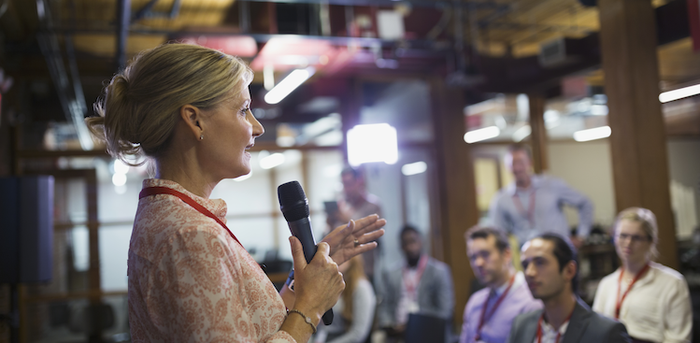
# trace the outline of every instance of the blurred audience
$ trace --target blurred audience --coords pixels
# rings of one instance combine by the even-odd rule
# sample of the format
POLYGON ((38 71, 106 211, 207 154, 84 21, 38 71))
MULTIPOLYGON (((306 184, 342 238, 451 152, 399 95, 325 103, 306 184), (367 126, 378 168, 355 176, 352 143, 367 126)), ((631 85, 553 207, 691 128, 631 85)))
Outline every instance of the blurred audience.
POLYGON ((617 253, 622 262, 622 266, 618 270, 604 278, 599 284, 593 306, 595 311, 624 323, 634 342, 691 342, 692 316, 688 285, 681 274, 672 269, 651 261, 657 255, 658 231, 655 215, 648 209, 632 207, 623 211, 618 215, 614 227, 614 240, 617 253))
POLYGON ((579 223, 576 231, 577 235, 570 238, 572 242, 578 249, 589 234, 593 221, 593 206, 591 201, 584 195, 568 186, 564 181, 547 175, 536 175, 532 173, 532 153, 528 146, 519 144, 509 146, 508 153, 505 158, 505 163, 512 173, 515 181, 501 190, 492 200, 489 217, 495 227, 502 228, 517 237, 521 245, 538 234, 546 232, 555 232, 567 237, 570 235, 568 222, 562 210, 563 203, 574 207, 578 210, 579 223))
POLYGON ((466 232, 467 255, 474 273, 478 280, 487 287, 474 293, 470 298, 464 309, 463 324, 459 342, 464 343, 478 342, 499 343, 506 342, 514 318, 518 315, 542 308, 542 302, 533 298, 527 286, 522 272, 516 272, 511 262, 512 254, 506 233, 501 230, 489 227, 475 226, 466 232))
POLYGON ((389 337, 402 337, 406 328, 409 314, 416 313, 446 319, 451 318, 454 306, 453 284, 449 267, 445 264, 430 257, 423 253, 423 244, 421 235, 417 229, 411 226, 405 226, 400 233, 401 247, 406 259, 382 274, 382 301, 378 308, 378 321, 379 327, 384 329, 389 337))
MULTIPOLYGON (((382 215, 382 208, 378 197, 367 192, 364 174, 361 170, 350 167, 347 167, 341 171, 341 176, 343 187, 343 197, 337 201, 337 209, 327 214, 327 221, 330 229, 341 225, 347 224, 352 219, 358 219, 373 214, 382 215)), ((379 265, 379 259, 380 253, 379 240, 377 240, 378 248, 363 254, 364 266, 364 270, 367 277, 373 285, 375 281, 374 276, 375 266, 379 265)))
POLYGON ((534 298, 542 300, 545 309, 535 311, 517 316, 513 322, 508 341, 512 343, 543 343, 610 342, 630 342, 623 324, 593 312, 576 294, 577 274, 576 250, 566 237, 553 233, 544 233, 523 244, 521 259, 526 281, 534 298))
POLYGON ((365 342, 370 333, 374 317, 376 302, 376 298, 372 286, 367 279, 364 273, 362 255, 358 255, 338 268, 343 274, 346 286, 339 300, 333 308, 335 315, 333 323, 329 326, 319 326, 317 335, 314 340, 315 343, 358 343, 365 342))

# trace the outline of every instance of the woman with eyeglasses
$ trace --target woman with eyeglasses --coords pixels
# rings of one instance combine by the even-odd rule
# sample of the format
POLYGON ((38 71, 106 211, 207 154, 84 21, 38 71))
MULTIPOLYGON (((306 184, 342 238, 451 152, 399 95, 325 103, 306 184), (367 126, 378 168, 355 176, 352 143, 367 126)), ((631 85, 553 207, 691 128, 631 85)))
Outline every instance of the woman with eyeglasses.
POLYGON ((614 240, 616 251, 622 262, 622 266, 618 270, 602 279, 597 290, 592 310, 623 322, 633 342, 691 342, 692 314, 688 286, 683 276, 675 270, 652 261, 657 255, 658 231, 655 215, 648 209, 632 207, 623 211, 618 215, 614 227, 614 240))

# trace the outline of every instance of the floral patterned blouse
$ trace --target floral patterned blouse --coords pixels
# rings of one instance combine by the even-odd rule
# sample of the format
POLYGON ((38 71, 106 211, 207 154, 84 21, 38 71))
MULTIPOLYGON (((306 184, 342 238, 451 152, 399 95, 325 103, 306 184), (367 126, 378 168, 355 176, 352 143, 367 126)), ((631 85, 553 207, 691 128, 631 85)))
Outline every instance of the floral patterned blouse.
MULTIPOLYGON (((128 259, 128 296, 131 337, 134 342, 267 342, 271 343, 296 342, 291 336, 280 328, 286 317, 286 309, 282 299, 272 284, 255 261, 238 242, 231 237, 226 230, 214 220, 202 214, 175 196, 160 194, 140 198, 131 238, 128 259)), ((205 199, 192 194, 173 181, 154 179, 148 179, 143 182, 143 188, 156 186, 172 188, 187 195, 209 210, 225 223, 227 210, 225 202, 220 199, 205 199)))

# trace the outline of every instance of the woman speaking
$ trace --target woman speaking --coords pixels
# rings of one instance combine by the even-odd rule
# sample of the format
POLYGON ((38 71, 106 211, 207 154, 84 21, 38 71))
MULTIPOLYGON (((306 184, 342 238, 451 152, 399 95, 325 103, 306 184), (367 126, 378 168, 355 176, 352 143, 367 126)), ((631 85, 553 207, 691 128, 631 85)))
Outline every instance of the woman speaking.
POLYGON ((614 240, 617 253, 623 264, 618 270, 602 279, 595 296, 593 310, 602 314, 620 321, 625 325, 633 342, 690 342, 692 327, 692 314, 688 287, 682 275, 673 269, 651 261, 657 254, 658 232, 655 215, 649 210, 641 208, 629 208, 619 213, 614 226, 614 240))
POLYGON ((253 77, 252 70, 239 59, 215 50, 187 44, 166 44, 140 54, 124 71, 114 76, 105 90, 105 96, 94 105, 99 116, 87 120, 92 131, 105 140, 110 154, 124 160, 126 155, 143 154, 153 159, 157 178, 144 180, 134 224, 128 256, 128 290, 131 337, 134 342, 306 342, 315 330, 323 313, 335 304, 345 285, 337 266, 358 254, 375 248, 374 240, 383 235, 384 220, 372 215, 337 228, 318 245, 318 251, 310 263, 306 263, 300 242, 295 237, 290 238, 295 270, 294 292, 287 286, 279 294, 264 273, 226 225, 226 205, 222 199, 208 199, 214 187, 223 179, 238 177, 250 173, 250 149, 265 130, 250 112, 251 98, 248 87, 253 77))

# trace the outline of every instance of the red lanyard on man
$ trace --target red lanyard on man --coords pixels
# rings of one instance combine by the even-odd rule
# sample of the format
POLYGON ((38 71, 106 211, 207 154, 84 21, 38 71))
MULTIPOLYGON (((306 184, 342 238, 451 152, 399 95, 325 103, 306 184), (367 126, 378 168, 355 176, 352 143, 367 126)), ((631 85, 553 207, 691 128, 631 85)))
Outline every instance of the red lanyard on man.
POLYGON ((529 197, 528 209, 526 213, 523 206, 517 191, 513 196, 513 201, 517 209, 521 214, 527 218, 531 226, 534 225, 535 200, 535 189, 531 187, 529 197))
POLYGON ((481 330, 485 323, 489 321, 507 295, 509 291, 514 283, 515 277, 515 273, 510 279, 507 287, 500 297, 496 301, 492 309, 488 314, 488 316, 486 311, 488 303, 490 297, 487 297, 483 305, 480 319, 475 338, 475 341, 480 341, 481 337, 481 330))
POLYGON ((403 281, 408 295, 410 299, 415 299, 415 293, 423 273, 426 267, 427 263, 427 256, 423 255, 419 258, 419 262, 415 274, 413 278, 409 277, 407 268, 404 268, 403 273, 403 281))
POLYGON ((142 190, 139 195, 139 199, 152 195, 167 194, 175 196, 179 198, 183 201, 188 204, 201 213, 208 217, 213 219, 223 227, 236 242, 243 247, 239 240, 223 222, 210 211, 187 195, 181 192, 165 187, 147 187, 142 190))
MULTIPOLYGON (((538 321, 537 332, 537 343, 541 343, 543 333, 542 326, 545 314, 544 310, 538 321)), ((574 308, 562 324, 563 325, 568 322, 569 322, 571 318, 576 307, 576 305, 575 304, 574 308)), ((561 337, 561 331, 557 329, 557 335, 555 340, 554 343, 558 343, 561 337)))
POLYGON ((624 272, 624 267, 621 267, 620 276, 619 276, 617 292, 616 298, 617 302, 616 304, 615 319, 619 319, 622 304, 627 295, 633 286, 650 267, 647 263, 644 268, 637 273, 634 278, 625 292, 620 299, 620 292, 621 284, 624 272))

